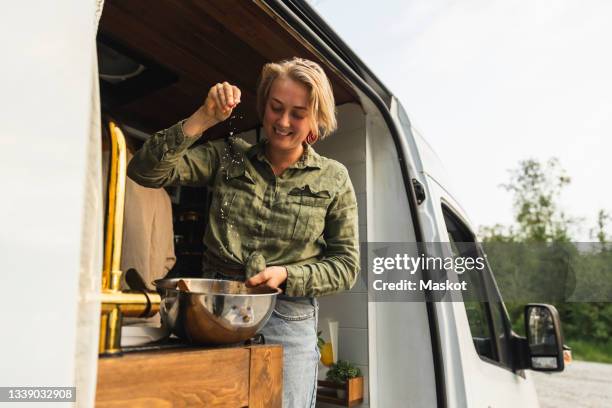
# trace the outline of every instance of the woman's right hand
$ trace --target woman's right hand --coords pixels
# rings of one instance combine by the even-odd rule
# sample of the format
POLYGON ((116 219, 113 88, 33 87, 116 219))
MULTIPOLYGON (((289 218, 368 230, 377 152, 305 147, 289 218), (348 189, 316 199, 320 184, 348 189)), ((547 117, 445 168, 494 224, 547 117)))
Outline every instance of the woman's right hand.
POLYGON ((210 118, 214 118, 217 122, 221 122, 229 118, 233 110, 240 102, 241 92, 238 87, 232 85, 227 82, 223 82, 212 86, 202 107, 206 115, 210 118))
POLYGON ((232 85, 227 82, 222 82, 211 87, 204 103, 183 125, 183 131, 186 136, 191 137, 198 137, 207 129, 229 118, 233 110, 241 101, 241 92, 238 87, 232 85))

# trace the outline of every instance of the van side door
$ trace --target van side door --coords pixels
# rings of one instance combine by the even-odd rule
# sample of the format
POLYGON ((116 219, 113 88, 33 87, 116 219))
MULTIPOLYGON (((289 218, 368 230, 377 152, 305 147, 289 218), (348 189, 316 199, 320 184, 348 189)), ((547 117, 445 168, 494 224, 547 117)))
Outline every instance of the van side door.
MULTIPOLYGON (((523 370, 517 371, 513 370, 513 360, 511 342, 511 324, 500 293, 491 270, 485 261, 484 267, 480 272, 472 271, 463 274, 464 279, 468 283, 463 302, 454 302, 443 305, 452 308, 453 320, 457 331, 456 348, 461 352, 444 360, 452 364, 460 364, 463 372, 463 385, 468 406, 507 407, 525 406, 530 407, 538 407, 538 400, 534 385, 527 372, 523 370)), ((439 199, 439 213, 444 223, 441 237, 445 234, 451 253, 456 252, 455 243, 473 243, 478 255, 484 258, 484 254, 476 245, 476 238, 468 223, 461 215, 461 211, 453 206, 451 197, 444 197, 445 191, 438 187, 439 199)))

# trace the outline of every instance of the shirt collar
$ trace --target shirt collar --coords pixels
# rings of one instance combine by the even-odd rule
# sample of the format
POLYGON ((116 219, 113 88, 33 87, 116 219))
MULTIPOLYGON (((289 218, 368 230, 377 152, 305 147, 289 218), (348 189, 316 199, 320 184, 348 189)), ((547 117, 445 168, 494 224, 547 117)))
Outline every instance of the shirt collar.
MULTIPOLYGON (((305 148, 302 157, 295 163, 288 168, 321 168, 321 157, 308 143, 304 143, 305 148)), ((251 147, 247 152, 249 159, 256 157, 260 161, 268 161, 265 155, 265 145, 267 141, 264 137, 259 142, 251 147)))

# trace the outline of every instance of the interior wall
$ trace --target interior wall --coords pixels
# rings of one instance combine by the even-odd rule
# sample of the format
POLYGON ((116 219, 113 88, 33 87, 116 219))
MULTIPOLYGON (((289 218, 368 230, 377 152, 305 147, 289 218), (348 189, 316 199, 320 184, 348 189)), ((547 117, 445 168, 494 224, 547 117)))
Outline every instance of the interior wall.
MULTIPOLYGON (((338 359, 350 361, 361 369, 365 381, 364 386, 365 397, 363 407, 368 407, 368 375, 369 371, 368 358, 368 305, 366 276, 366 265, 363 260, 365 254, 362 250, 362 266, 359 278, 354 287, 349 291, 319 298, 320 311, 319 316, 319 329, 327 333, 328 320, 334 320, 339 322, 338 344, 338 359)), ((350 103, 338 106, 338 130, 327 139, 318 142, 313 146, 319 154, 339 161, 347 168, 356 193, 359 215, 359 231, 360 243, 367 242, 366 201, 366 124, 364 112, 359 105, 350 103)), ((320 364, 319 378, 324 379, 327 368, 320 364)), ((326 408, 334 406, 319 402, 316 407, 326 408)))

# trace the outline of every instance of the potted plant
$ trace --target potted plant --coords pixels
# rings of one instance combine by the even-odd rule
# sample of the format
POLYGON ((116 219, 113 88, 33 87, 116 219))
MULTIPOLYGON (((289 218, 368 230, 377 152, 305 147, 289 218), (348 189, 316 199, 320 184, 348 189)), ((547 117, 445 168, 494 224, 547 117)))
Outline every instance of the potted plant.
MULTIPOLYGON (((349 362, 341 360, 338 360, 337 363, 333 364, 328 372, 326 378, 328 380, 340 385, 345 385, 350 379, 354 378, 361 377, 361 370, 349 362)), ((346 399, 346 388, 344 389, 338 389, 337 394, 338 398, 346 399)))

